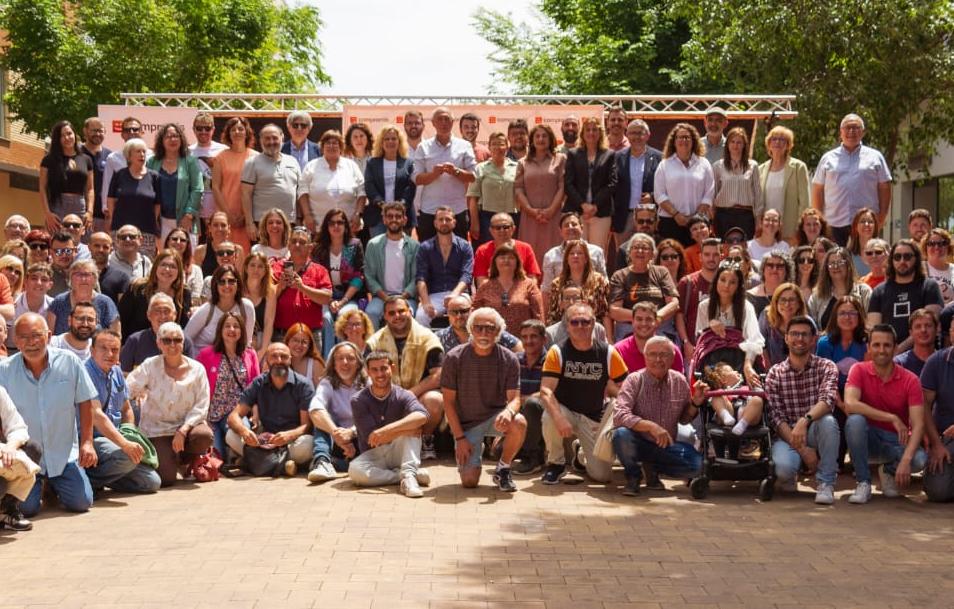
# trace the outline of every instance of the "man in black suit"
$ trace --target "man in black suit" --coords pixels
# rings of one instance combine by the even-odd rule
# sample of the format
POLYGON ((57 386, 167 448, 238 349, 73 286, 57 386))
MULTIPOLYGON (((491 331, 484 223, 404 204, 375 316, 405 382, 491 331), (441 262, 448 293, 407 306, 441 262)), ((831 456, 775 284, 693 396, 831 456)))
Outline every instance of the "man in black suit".
POLYGON ((647 145, 650 135, 650 130, 647 123, 641 119, 634 119, 627 125, 626 136, 631 145, 616 153, 617 182, 612 227, 617 244, 624 244, 634 233, 634 211, 638 206, 653 204, 654 174, 663 157, 660 151, 647 145))
POLYGON ((282 145, 281 153, 294 157, 302 170, 308 162, 321 156, 320 150, 316 143, 308 139, 313 124, 311 116, 307 112, 301 111, 292 111, 285 120, 290 136, 282 145))

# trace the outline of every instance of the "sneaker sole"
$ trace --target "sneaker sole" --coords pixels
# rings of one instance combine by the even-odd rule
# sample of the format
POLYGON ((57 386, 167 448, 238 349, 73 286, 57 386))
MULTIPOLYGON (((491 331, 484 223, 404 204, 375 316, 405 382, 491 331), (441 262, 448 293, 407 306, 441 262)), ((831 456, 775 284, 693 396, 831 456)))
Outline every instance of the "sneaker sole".
POLYGON ((518 490, 515 485, 511 487, 505 488, 499 484, 499 478, 495 475, 492 480, 497 487, 497 489, 503 492, 515 492, 518 490))
POLYGON ((312 483, 318 483, 330 481, 335 479, 337 477, 331 477, 323 473, 319 473, 315 474, 309 473, 307 477, 307 480, 312 483))

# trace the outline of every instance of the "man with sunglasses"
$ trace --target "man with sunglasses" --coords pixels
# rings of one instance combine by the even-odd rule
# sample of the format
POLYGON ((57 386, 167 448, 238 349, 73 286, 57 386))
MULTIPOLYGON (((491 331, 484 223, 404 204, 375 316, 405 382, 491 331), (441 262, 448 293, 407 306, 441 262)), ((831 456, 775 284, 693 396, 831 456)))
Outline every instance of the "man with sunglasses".
POLYGON ((478 247, 474 255, 474 273, 475 288, 479 288, 489 277, 490 264, 497 247, 507 245, 513 247, 520 259, 524 272, 529 276, 533 276, 539 281, 542 274, 534 252, 531 246, 527 243, 513 238, 515 224, 509 213, 499 213, 492 216, 490 225, 492 240, 478 247))
POLYGON ((102 187, 106 162, 112 151, 103 145, 105 131, 102 121, 97 117, 90 117, 85 120, 83 126, 83 143, 80 148, 81 152, 90 158, 94 174, 94 191, 95 195, 93 213, 93 223, 92 230, 100 231, 110 229, 103 213, 103 192, 102 187))
MULTIPOLYGON (((561 274, 565 245, 569 240, 583 240, 582 222, 577 212, 569 211, 561 214, 560 219, 560 230, 562 241, 560 245, 555 246, 546 252, 542 259, 542 274, 541 289, 545 299, 544 310, 547 310, 547 300, 552 281, 561 274)), ((587 248, 593 270, 606 276, 606 264, 603 248, 587 242, 587 248)))
POLYGON ((547 462, 542 479, 544 484, 557 485, 566 473, 566 458, 563 439, 575 436, 580 439, 587 475, 597 482, 608 482, 611 476, 612 464, 596 458, 593 452, 607 398, 616 396, 619 385, 627 375, 626 365, 613 346, 593 339, 593 327, 597 323, 591 306, 584 303, 570 305, 565 314, 569 328, 569 339, 560 344, 551 346, 544 362, 540 393, 545 409, 542 419, 542 424, 547 453, 547 462))
POLYGON ((313 125, 311 115, 305 111, 297 110, 290 113, 286 119, 286 125, 290 135, 289 139, 282 144, 280 151, 284 154, 293 157, 298 163, 299 169, 303 170, 308 162, 321 156, 320 147, 314 142, 307 139, 313 125))
POLYGON ((211 187, 212 168, 214 163, 214 158, 222 151, 228 148, 225 144, 217 141, 213 138, 215 131, 214 119, 209 113, 201 112, 193 119, 193 132, 195 136, 195 142, 189 148, 191 155, 197 158, 199 167, 202 174, 204 187, 200 212, 200 216, 203 226, 203 232, 207 230, 209 220, 216 210, 211 187))
MULTIPOLYGON (((467 293, 451 297, 447 302, 447 312, 449 323, 448 327, 439 329, 435 333, 440 341, 445 353, 462 344, 466 344, 470 339, 470 334, 466 324, 472 309, 472 299, 467 293)), ((498 344, 516 353, 522 351, 522 345, 520 340, 505 329, 498 337, 498 344)))
POLYGON ((91 258, 91 253, 89 247, 81 241, 85 233, 85 229, 82 218, 75 214, 69 214, 63 217, 61 224, 62 232, 66 232, 73 236, 73 242, 75 245, 75 260, 87 260, 91 258))
POLYGON ((116 233, 116 247, 108 259, 109 266, 117 269, 127 274, 131 280, 148 277, 152 267, 152 261, 140 252, 142 245, 142 234, 136 226, 130 225, 123 225, 116 233))
MULTIPOLYGON (((99 192, 99 197, 101 204, 107 201, 111 181, 114 174, 128 165, 123 151, 120 149, 110 153, 106 159, 105 164, 102 170, 102 186, 99 192)), ((144 138, 141 120, 131 116, 123 119, 121 125, 121 137, 124 142, 134 138, 144 138)), ((147 162, 153 155, 153 150, 147 146, 146 155, 147 162)))
POLYGON ((519 361, 511 351, 499 345, 498 340, 506 325, 501 315, 493 308, 483 307, 471 313, 467 322, 470 338, 469 342, 458 346, 445 355, 441 375, 441 387, 445 413, 449 427, 455 439, 455 456, 462 485, 466 488, 476 488, 481 474, 481 448, 485 436, 503 436, 501 455, 493 474, 493 480, 499 490, 512 493, 517 490, 512 478, 512 461, 523 444, 527 427, 526 419, 520 413, 519 361))
POLYGON ((636 232, 644 232, 642 228, 634 225, 635 213, 641 206, 653 204, 654 179, 655 171, 662 159, 662 152, 649 146, 650 130, 648 124, 643 119, 634 119, 627 124, 625 137, 629 142, 629 146, 617 152, 615 156, 617 175, 617 181, 612 229, 615 234, 617 244, 623 244, 636 232))
POLYGON ((53 284, 48 295, 54 297, 69 290, 68 270, 76 258, 76 249, 73 235, 67 232, 60 232, 53 235, 51 239, 51 264, 53 271, 53 284))
POLYGON ((890 248, 888 242, 883 239, 875 237, 868 240, 862 253, 863 262, 869 267, 869 272, 858 280, 863 282, 873 289, 884 282, 886 270, 888 262, 888 252, 890 248))
POLYGON ((886 275, 887 279, 873 290, 868 307, 867 324, 869 328, 882 323, 887 323, 894 328, 897 338, 896 353, 901 353, 912 347, 913 339, 910 335, 909 319, 916 309, 927 308, 940 315, 943 304, 942 294, 936 280, 926 277, 920 249, 911 239, 901 239, 892 246, 886 275))
MULTIPOLYGON (((660 240, 658 234, 658 221, 657 206, 654 204, 641 204, 634 210, 633 221, 633 226, 634 230, 631 235, 637 233, 642 233, 652 236, 657 242, 660 240)), ((629 239, 625 241, 617 242, 619 246, 617 250, 616 261, 616 269, 624 268, 629 265, 629 239)))

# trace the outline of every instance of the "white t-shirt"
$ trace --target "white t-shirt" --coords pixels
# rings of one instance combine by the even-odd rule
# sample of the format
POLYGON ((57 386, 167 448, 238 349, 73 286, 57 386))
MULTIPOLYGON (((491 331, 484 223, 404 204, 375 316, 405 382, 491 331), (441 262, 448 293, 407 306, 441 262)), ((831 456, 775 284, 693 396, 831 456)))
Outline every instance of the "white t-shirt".
POLYGON ((770 171, 766 180, 765 197, 765 210, 774 209, 781 215, 784 209, 785 200, 784 183, 784 169, 776 171, 770 171))
POLYGON ((936 281, 939 285, 945 306, 954 300, 954 265, 948 264, 946 269, 942 270, 936 269, 927 263, 928 272, 928 276, 936 281))
POLYGON ((329 253, 329 269, 332 285, 336 286, 340 284, 341 254, 334 255, 336 254, 329 253))
POLYGON ((395 200, 395 191, 396 173, 397 165, 396 160, 385 160, 383 162, 383 169, 385 188, 385 202, 391 202, 395 200))
POLYGON ((778 241, 774 244, 766 247, 759 244, 757 240, 753 239, 747 243, 747 249, 755 266, 759 265, 765 255, 772 251, 777 250, 788 253, 791 248, 787 242, 783 241, 778 241))
POLYGON ((278 259, 283 260, 289 258, 289 251, 287 247, 278 249, 261 244, 257 244, 251 247, 251 253, 263 253, 269 260, 278 259))
POLYGON ((67 333, 53 336, 50 340, 50 346, 67 350, 78 356, 82 362, 89 358, 92 339, 88 339, 85 349, 76 349, 66 340, 67 333))
POLYGON ((229 147, 219 142, 213 140, 208 147, 199 147, 198 144, 194 144, 189 147, 192 156, 197 157, 198 165, 203 176, 204 189, 200 214, 201 218, 210 218, 216 210, 211 189, 211 183, 212 169, 203 161, 203 157, 208 158, 213 158, 229 147))
POLYGON ((405 284, 404 267, 403 239, 395 241, 386 238, 384 290, 390 294, 398 294, 402 292, 405 284))

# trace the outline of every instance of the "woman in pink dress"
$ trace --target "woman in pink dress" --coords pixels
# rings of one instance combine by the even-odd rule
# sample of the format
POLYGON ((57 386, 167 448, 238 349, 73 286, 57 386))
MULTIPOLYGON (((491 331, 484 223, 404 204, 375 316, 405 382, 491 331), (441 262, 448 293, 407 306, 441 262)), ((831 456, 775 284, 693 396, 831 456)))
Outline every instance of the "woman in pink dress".
POLYGON ((521 213, 521 219, 517 238, 530 244, 536 254, 538 263, 542 263, 543 256, 553 247, 562 243, 559 222, 559 215, 565 198, 564 191, 565 155, 556 152, 556 136, 548 125, 542 124, 534 127, 530 134, 530 142, 527 156, 519 161, 515 183, 515 194, 521 213))
POLYGON ((233 117, 228 120, 222 134, 222 143, 230 147, 217 155, 212 175, 212 192, 217 210, 225 212, 228 216, 231 229, 231 242, 242 246, 246 253, 251 250, 251 242, 242 206, 241 193, 241 176, 245 161, 259 153, 253 149, 254 137, 249 121, 243 117, 233 117))

